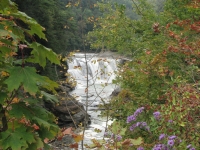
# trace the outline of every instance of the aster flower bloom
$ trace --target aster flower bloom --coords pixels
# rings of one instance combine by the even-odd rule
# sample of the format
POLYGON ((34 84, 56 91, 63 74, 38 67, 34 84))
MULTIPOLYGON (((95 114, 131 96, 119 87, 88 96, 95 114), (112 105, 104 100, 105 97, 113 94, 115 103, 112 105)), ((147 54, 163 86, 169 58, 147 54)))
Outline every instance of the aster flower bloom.
POLYGON ((116 135, 117 142, 118 140, 119 142, 122 138, 122 136, 118 134, 119 135, 116 135))
POLYGON ((194 147, 193 148, 191 144, 189 144, 186 148, 190 150, 196 150, 194 147))
POLYGON ((155 119, 158 120, 160 119, 160 112, 156 111, 158 112, 154 112, 153 114, 155 119))
POLYGON ((144 148, 142 147, 138 147, 137 150, 144 150, 144 148))
POLYGON ((116 134, 112 133, 110 138, 112 139, 116 136, 114 135, 116 134))
POLYGON ((148 126, 146 126, 145 129, 150 132, 150 127, 148 126))
POLYGON ((168 138, 169 140, 173 140, 177 137, 174 135, 170 136, 168 138))
POLYGON ((140 125, 144 126, 147 126, 147 123, 145 122, 141 122, 142 124, 140 125))
POLYGON ((134 121, 136 120, 136 116, 134 115, 130 115, 132 116, 128 116, 127 119, 127 123, 131 123, 129 122, 134 121))
POLYGON ((186 149, 191 148, 191 144, 190 143, 187 147, 188 148, 186 149))
POLYGON ((174 144, 174 140, 168 140, 168 143, 167 144, 172 147, 174 144))
POLYGON ((141 107, 137 109, 134 113, 134 114, 127 117, 127 123, 130 123, 132 121, 136 121, 137 116, 142 112, 143 112, 144 108, 145 107, 141 107))
POLYGON ((167 146, 163 144, 156 144, 153 148, 152 150, 168 150, 167 146))
POLYGON ((135 130, 134 129, 131 125, 129 129, 131 130, 129 131, 131 131, 135 130))
POLYGON ((150 130, 149 125, 148 127, 146 122, 138 122, 134 124, 130 127, 131 132, 132 131, 137 127, 144 128, 149 131, 150 130))
POLYGON ((164 134, 160 134, 159 139, 159 140, 163 140, 161 139, 165 138, 165 134, 163 133, 164 134))
POLYGON ((173 120, 168 120, 169 123, 173 123, 173 120))
POLYGON ((143 112, 144 108, 145 107, 141 107, 137 109, 134 113, 135 117, 136 116, 141 113, 143 112))

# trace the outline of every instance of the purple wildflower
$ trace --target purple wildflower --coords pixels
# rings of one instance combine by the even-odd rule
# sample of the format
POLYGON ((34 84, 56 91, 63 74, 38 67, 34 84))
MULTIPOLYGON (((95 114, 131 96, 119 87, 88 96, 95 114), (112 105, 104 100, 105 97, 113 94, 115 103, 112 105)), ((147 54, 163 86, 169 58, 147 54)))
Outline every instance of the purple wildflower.
POLYGON ((163 140, 161 139, 165 138, 165 134, 164 133, 159 136, 159 140, 163 140))
POLYGON ((172 147, 174 144, 174 140, 168 140, 168 145, 172 147))
POLYGON ((173 123, 173 120, 168 120, 169 123, 173 123))
POLYGON ((154 112, 153 114, 155 119, 158 120, 160 119, 160 112, 156 111, 158 112, 154 112))
POLYGON ((112 139, 116 136, 114 135, 116 134, 112 133, 110 138, 112 139))
POLYGON ((133 126, 130 126, 130 131, 133 131, 134 130, 133 126))
POLYGON ((128 116, 127 119, 127 123, 131 123, 129 122, 134 121, 136 120, 136 116, 132 115, 130 116, 128 116))
POLYGON ((140 125, 144 126, 147 126, 147 123, 145 122, 141 122, 142 124, 140 125))
POLYGON ((130 127, 131 132, 132 131, 137 127, 144 128, 149 131, 149 125, 148 127, 146 122, 138 122, 134 124, 130 127))
POLYGON ((131 121, 135 121, 138 115, 142 112, 143 112, 144 108, 145 107, 140 107, 142 108, 138 108, 134 113, 134 114, 127 117, 127 123, 130 123, 131 121))
POLYGON ((153 148, 153 150, 168 150, 166 145, 162 144, 156 144, 153 148))
POLYGON ((170 136, 168 138, 169 140, 173 140, 177 137, 174 135, 170 136))
POLYGON ((141 123, 142 122, 137 122, 136 125, 136 127, 139 127, 141 123))
POLYGON ((145 107, 141 107, 137 109, 134 113, 135 117, 136 116, 141 113, 143 112, 144 108, 145 107))
POLYGON ((144 148, 142 147, 138 147, 137 150, 144 150, 144 148))
POLYGON ((144 128, 148 131, 150 131, 150 127, 148 126, 147 126, 144 128))
POLYGON ((122 138, 122 136, 118 134, 119 135, 116 135, 117 142, 118 140, 119 142, 122 138))
POLYGON ((187 146, 187 150, 189 147, 189 150, 196 150, 194 147, 193 148, 191 144, 190 144, 187 146))
POLYGON ((187 147, 188 148, 186 149, 191 148, 191 144, 190 143, 187 147))

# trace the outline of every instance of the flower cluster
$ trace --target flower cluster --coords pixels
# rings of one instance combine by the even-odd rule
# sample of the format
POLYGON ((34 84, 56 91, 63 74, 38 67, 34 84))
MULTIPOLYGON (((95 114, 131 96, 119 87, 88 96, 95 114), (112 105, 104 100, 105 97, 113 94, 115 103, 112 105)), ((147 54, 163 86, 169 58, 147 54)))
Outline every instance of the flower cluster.
POLYGON ((140 107, 142 108, 139 108, 135 111, 133 115, 127 117, 127 123, 130 123, 131 121, 135 121, 138 115, 143 112, 144 108, 145 107, 140 107))
POLYGON ((144 150, 144 148, 142 147, 138 147, 137 150, 144 150))
POLYGON ((164 144, 156 144, 153 148, 152 150, 168 150, 167 146, 164 144))
POLYGON ((153 114, 155 119, 158 120, 161 118, 160 112, 156 111, 158 112, 154 112, 153 114))
POLYGON ((118 134, 116 135, 112 133, 105 132, 104 135, 106 137, 113 140, 120 141, 122 140, 122 136, 118 134))
POLYGON ((146 122, 138 122, 134 124, 130 127, 131 132, 132 131, 137 127, 144 128, 148 131, 149 131, 150 127, 149 129, 149 125, 148 127, 146 122))
MULTIPOLYGON (((179 144, 180 143, 183 141, 181 140, 175 135, 168 136, 163 133, 161 135, 160 133, 159 139, 160 141, 166 138, 167 138, 167 144, 156 144, 153 148, 153 150, 171 150, 174 146, 176 141, 177 144, 177 140, 179 144)), ((189 150, 195 150, 195 148, 191 146, 191 144, 187 146, 187 150, 189 147, 189 150)))
POLYGON ((193 148, 191 144, 190 143, 187 147, 187 149, 192 150, 196 150, 194 147, 193 148))
MULTIPOLYGON (((154 146, 152 150, 172 150, 183 141, 175 135, 173 135, 169 136, 163 133, 159 135, 159 141, 163 141, 155 145, 154 146)), ((133 121, 136 121, 138 115, 143 112, 144 108, 145 107, 141 107, 136 110, 133 115, 127 117, 127 123, 129 123, 133 121)), ((145 128, 148 132, 150 128, 149 125, 148 127, 146 122, 136 122, 130 126, 130 130, 133 131, 136 127, 145 128)), ((158 121, 161 119, 161 113, 158 111, 153 113, 154 118, 158 121)), ((189 150, 196 150, 191 144, 187 146, 187 149, 189 150)), ((140 146, 140 147, 137 148, 137 150, 144 150, 144 148, 140 146)), ((172 123, 173 123, 173 120, 170 120, 167 122, 172 123)))

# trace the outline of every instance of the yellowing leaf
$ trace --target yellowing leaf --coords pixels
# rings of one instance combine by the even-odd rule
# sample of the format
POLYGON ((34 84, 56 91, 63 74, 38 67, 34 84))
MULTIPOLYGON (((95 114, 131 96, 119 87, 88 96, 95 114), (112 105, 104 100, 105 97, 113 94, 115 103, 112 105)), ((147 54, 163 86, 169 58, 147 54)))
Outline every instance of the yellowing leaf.
POLYGON ((143 143, 143 139, 140 137, 136 139, 130 139, 132 144, 135 145, 141 145, 143 143))
POLYGON ((2 77, 6 77, 10 75, 6 72, 4 71, 1 71, 1 75, 2 77))
POLYGON ((71 7, 71 3, 70 2, 64 7, 68 7, 66 8, 71 7))
POLYGON ((83 140, 83 135, 73 135, 73 138, 76 143, 77 143, 83 140))
POLYGON ((19 102, 19 98, 15 97, 14 99, 13 97, 12 103, 18 103, 19 102))
POLYGON ((184 124, 186 123, 182 122, 178 124, 183 127, 186 125, 184 124))

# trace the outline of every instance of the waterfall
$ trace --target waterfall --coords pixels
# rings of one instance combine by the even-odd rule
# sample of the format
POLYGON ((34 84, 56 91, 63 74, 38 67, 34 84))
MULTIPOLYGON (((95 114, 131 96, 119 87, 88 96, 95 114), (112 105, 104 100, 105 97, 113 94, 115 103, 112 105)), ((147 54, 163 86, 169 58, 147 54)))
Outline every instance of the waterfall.
POLYGON ((91 54, 86 54, 86 59, 85 58, 85 54, 81 53, 76 53, 71 59, 73 60, 69 61, 68 62, 68 73, 70 73, 73 78, 77 81, 77 87, 86 86, 87 78, 87 68, 88 70, 88 82, 90 85, 93 84, 105 84, 112 83, 112 81, 115 77, 115 71, 117 71, 117 65, 118 61, 112 58, 108 57, 98 57, 98 55, 97 54, 89 53, 91 54), (87 60, 87 65, 86 67, 86 62, 87 60))

